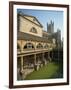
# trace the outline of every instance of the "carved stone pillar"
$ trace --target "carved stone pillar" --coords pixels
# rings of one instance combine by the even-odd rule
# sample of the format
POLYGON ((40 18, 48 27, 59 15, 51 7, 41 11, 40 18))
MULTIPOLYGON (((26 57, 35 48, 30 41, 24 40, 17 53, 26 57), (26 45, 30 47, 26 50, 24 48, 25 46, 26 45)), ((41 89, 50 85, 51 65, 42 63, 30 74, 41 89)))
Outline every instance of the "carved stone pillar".
POLYGON ((39 65, 36 61, 36 53, 34 56, 34 70, 38 71, 37 70, 39 69, 39 65))
POLYGON ((48 53, 48 60, 51 61, 50 52, 49 50, 48 53))
POLYGON ((34 54, 34 66, 36 63, 36 54, 34 54))
POLYGON ((21 56, 21 73, 23 70, 23 56, 21 56))

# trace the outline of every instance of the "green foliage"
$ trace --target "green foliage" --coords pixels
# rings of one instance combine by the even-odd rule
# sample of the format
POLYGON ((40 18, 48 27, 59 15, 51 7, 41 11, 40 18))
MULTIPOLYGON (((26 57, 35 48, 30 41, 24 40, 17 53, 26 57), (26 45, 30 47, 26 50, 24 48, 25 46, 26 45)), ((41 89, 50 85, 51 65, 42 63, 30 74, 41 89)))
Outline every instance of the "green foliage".
POLYGON ((28 75, 27 76, 25 79, 25 80, 29 80, 42 79, 47 79, 58 78, 63 76, 63 74, 60 76, 61 71, 59 71, 63 69, 61 68, 60 70, 61 65, 60 67, 60 64, 52 62, 44 66, 37 71, 35 71, 28 75))

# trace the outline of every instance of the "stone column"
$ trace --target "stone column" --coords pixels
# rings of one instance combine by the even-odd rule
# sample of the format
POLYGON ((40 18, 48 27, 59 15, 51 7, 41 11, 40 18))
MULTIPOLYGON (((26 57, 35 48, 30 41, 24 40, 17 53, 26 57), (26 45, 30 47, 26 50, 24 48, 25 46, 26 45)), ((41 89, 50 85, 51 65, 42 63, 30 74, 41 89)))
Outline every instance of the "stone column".
POLYGON ((23 70, 23 56, 21 56, 21 73, 23 70))
POLYGON ((36 54, 34 54, 34 65, 36 65, 36 54))
POLYGON ((44 53, 42 53, 43 60, 44 62, 44 53))
POLYGON ((20 75, 20 79, 23 80, 24 76, 23 78, 23 57, 22 55, 20 60, 21 60, 20 73, 19 71, 20 75))
POLYGON ((48 52, 48 57, 49 61, 51 61, 50 52, 49 50, 48 52))
POLYGON ((44 53, 42 53, 42 57, 43 65, 45 65, 44 57, 44 53))
POLYGON ((34 54, 34 70, 36 70, 36 72, 39 68, 39 66, 36 62, 36 54, 34 54))
POLYGON ((43 65, 46 65, 47 63, 46 59, 44 57, 44 53, 42 53, 43 59, 43 65))

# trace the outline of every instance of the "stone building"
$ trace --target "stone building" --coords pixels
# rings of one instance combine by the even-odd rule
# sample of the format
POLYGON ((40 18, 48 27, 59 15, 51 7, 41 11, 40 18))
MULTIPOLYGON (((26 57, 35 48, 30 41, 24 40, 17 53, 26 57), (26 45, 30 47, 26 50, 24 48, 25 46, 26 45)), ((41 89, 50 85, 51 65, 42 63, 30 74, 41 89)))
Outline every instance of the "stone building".
POLYGON ((54 34, 54 22, 52 22, 52 19, 50 23, 47 23, 47 32, 52 34, 53 32, 54 34))
POLYGON ((50 40, 48 40, 47 36, 48 36, 47 32, 45 32, 43 31, 43 27, 39 21, 38 21, 36 17, 22 14, 19 14, 18 12, 17 17, 17 30, 18 28, 17 33, 17 79, 20 80, 25 78, 26 76, 27 75, 35 70, 37 70, 42 67, 42 66, 46 64, 51 60, 50 56, 50 52, 55 46, 54 42, 53 44, 50 40), (44 37, 43 35, 44 33, 44 37))

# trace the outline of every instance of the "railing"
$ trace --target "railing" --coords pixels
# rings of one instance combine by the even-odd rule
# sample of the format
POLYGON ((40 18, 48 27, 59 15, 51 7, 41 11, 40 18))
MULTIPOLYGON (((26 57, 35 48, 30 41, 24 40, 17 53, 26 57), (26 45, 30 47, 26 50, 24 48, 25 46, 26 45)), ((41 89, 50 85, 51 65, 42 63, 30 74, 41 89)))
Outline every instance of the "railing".
POLYGON ((37 49, 29 49, 17 50, 17 54, 26 53, 27 53, 31 52, 29 53, 34 52, 38 52, 43 50, 44 51, 51 51, 53 49, 51 48, 43 48, 39 49, 35 48, 37 49))

